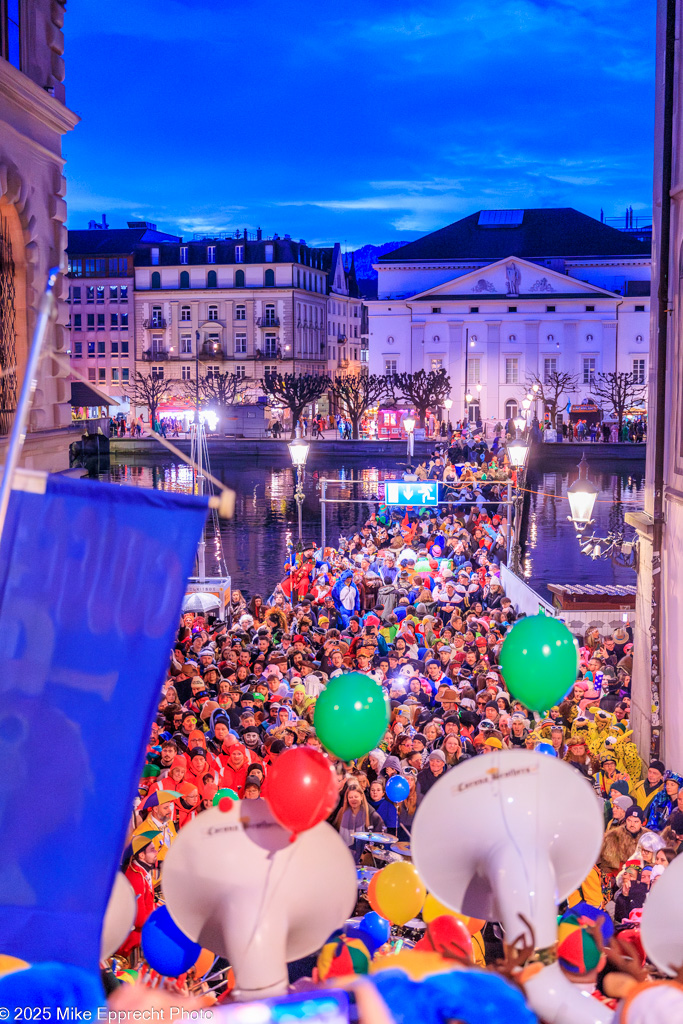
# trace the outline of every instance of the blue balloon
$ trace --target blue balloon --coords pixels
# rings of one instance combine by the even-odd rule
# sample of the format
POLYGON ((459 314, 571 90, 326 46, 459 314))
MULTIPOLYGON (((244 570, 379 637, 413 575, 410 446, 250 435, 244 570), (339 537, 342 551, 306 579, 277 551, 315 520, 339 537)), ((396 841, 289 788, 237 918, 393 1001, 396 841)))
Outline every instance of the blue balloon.
POLYGON ((536 751, 544 754, 549 756, 558 757, 557 752, 554 747, 550 744, 546 743, 540 743, 535 749, 536 751))
POLYGON ((372 940, 377 949, 390 939, 390 922, 373 911, 365 914, 361 922, 361 930, 367 934, 372 940))
POLYGON ((165 905, 154 910, 143 926, 141 933, 142 953, 149 966, 163 976, 176 977, 189 969, 196 961, 202 951, 202 947, 188 938, 179 928, 172 918, 165 905))
POLYGON ((400 803, 408 797, 410 790, 408 781, 402 776, 397 775, 390 778, 386 785, 386 795, 388 799, 395 803, 400 803))

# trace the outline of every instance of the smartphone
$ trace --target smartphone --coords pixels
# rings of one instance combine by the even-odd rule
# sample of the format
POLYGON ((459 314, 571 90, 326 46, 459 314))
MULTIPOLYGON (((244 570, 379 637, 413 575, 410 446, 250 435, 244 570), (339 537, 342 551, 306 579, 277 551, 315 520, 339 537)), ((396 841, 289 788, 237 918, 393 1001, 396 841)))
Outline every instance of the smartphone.
POLYGON ((341 989, 321 990, 317 989, 282 997, 219 1007, 214 1012, 214 1018, 217 1024, 357 1024, 358 1020, 357 1008, 354 995, 341 989))

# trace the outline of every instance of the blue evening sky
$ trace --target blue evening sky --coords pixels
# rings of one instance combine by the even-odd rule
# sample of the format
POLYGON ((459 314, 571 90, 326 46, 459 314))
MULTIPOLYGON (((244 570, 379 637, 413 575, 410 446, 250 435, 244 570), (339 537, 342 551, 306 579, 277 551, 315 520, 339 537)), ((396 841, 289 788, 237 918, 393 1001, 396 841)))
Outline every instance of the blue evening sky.
POLYGON ((340 2, 256 0, 69 0, 66 17, 67 103, 83 120, 64 142, 70 227, 82 227, 105 211, 112 227, 141 217, 180 234, 262 227, 265 233, 289 233, 312 244, 346 242, 349 247, 417 237, 481 208, 571 205, 593 216, 651 209, 654 84, 654 0, 344 0, 340 2))

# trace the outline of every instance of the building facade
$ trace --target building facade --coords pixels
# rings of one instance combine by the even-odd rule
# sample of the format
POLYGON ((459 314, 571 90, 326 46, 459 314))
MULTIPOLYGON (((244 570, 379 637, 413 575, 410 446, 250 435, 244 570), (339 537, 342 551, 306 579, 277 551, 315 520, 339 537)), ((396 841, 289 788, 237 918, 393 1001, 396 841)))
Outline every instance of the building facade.
MULTIPOLYGON (((0 93, 4 99, 0 108, 0 365, 4 373, 0 381, 0 450, 10 428, 25 369, 30 342, 49 268, 59 266, 66 272, 66 183, 63 175, 62 136, 75 127, 79 118, 65 106, 63 21, 65 12, 63 0, 22 0, 0 4, 0 93)), ((56 321, 50 324, 44 349, 65 355, 65 360, 42 359, 29 424, 23 464, 37 468, 54 469, 68 465, 68 437, 65 430, 71 423, 66 306, 64 302, 56 321)), ((66 282, 60 277, 56 290, 61 299, 66 299, 66 282)))
POLYGON ((68 296, 69 310, 67 326, 70 332, 69 350, 72 369, 120 402, 122 412, 129 405, 125 389, 135 368, 134 315, 134 277, 133 258, 137 245, 165 241, 180 241, 177 236, 157 231, 156 225, 148 222, 129 222, 126 229, 109 228, 105 216, 101 224, 91 222, 87 230, 69 230, 67 248, 69 281, 68 296))
POLYGON ((571 209, 482 211, 381 257, 378 263, 378 299, 369 303, 370 372, 383 374, 445 368, 451 377, 453 416, 502 420, 516 414, 530 377, 545 379, 551 371, 564 371, 577 375, 580 398, 588 397, 596 373, 623 370, 647 381, 650 259, 649 244, 571 209))
POLYGON ((361 372, 362 362, 362 307, 353 262, 347 268, 339 242, 333 248, 323 250, 323 263, 327 268, 327 373, 332 380, 337 376, 355 375, 361 372))
POLYGON ((176 379, 194 379, 199 364, 201 375, 230 371, 257 382, 270 373, 307 373, 321 375, 327 373, 327 275, 322 251, 287 237, 264 238, 260 231, 252 235, 245 231, 234 237, 140 245, 135 253, 135 346, 138 370, 176 379))

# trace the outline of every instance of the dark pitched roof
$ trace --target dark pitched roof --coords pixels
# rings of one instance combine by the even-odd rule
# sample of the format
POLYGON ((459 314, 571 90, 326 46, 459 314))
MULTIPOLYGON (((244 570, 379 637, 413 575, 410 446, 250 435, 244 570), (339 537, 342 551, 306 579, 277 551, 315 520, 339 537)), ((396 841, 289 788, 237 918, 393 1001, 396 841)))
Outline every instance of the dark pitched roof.
MULTIPOLYGON (((181 243, 188 248, 187 265, 207 265, 207 246, 215 246, 215 261, 217 265, 236 265, 235 246, 243 246, 243 258, 239 264, 266 264, 266 245, 271 245, 273 249, 273 263, 298 263, 312 269, 326 269, 320 256, 321 250, 301 243, 290 238, 246 239, 240 236, 226 239, 216 239, 206 238, 181 243)), ((180 248, 179 239, 159 246, 159 266, 180 266, 180 248)), ((151 266, 150 245, 138 247, 134 261, 136 266, 151 266)))
POLYGON ((77 229, 68 231, 67 252, 69 256, 86 255, 127 255, 134 251, 135 246, 144 242, 154 243, 158 242, 179 241, 178 236, 143 227, 131 229, 77 229))
POLYGON ((504 219, 490 216, 493 211, 480 211, 380 257, 379 263, 465 259, 494 261, 509 256, 517 256, 528 259, 604 256, 647 256, 650 252, 650 245, 571 208, 547 208, 518 211, 523 217, 507 218, 513 223, 495 222, 504 219))

